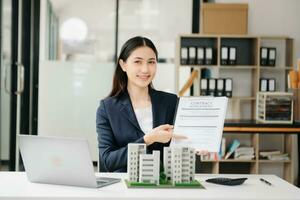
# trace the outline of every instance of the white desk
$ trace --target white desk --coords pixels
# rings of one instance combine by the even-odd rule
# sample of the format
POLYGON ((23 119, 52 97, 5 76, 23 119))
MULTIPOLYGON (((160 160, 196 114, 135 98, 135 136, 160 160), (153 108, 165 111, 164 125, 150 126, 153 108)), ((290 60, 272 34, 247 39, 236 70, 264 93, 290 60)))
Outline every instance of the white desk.
MULTIPOLYGON (((211 200, 228 199, 239 199, 244 200, 257 199, 276 199, 280 200, 293 199, 300 199, 300 189, 290 184, 277 176, 271 175, 218 175, 204 174, 196 175, 197 180, 201 182, 206 189, 128 189, 123 181, 119 183, 105 187, 96 189, 67 186, 53 185, 34 183, 28 182, 25 172, 0 172, 0 199, 8 199, 12 200, 21 199, 30 199, 37 200, 46 199, 48 200, 53 199, 57 200, 59 199, 68 200, 72 199, 79 200, 95 199, 104 200, 133 200, 137 199, 141 200, 145 199, 150 200, 189 200, 193 199, 202 200, 207 199, 211 200), (237 186, 225 186, 213 184, 205 182, 205 179, 216 176, 241 177, 249 177, 243 185, 237 186), (273 184, 272 187, 258 180, 261 176, 273 184)), ((126 178, 126 174, 105 174, 113 177, 126 178)))

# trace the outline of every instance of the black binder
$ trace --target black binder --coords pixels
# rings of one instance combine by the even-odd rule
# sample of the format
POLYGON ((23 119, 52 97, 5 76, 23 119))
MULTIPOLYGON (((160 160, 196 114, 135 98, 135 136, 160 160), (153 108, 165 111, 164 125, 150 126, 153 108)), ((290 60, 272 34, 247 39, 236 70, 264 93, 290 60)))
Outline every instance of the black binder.
POLYGON ((209 87, 208 91, 208 95, 211 96, 215 96, 216 86, 216 79, 209 79, 209 83, 208 87, 209 87))
POLYGON ((268 79, 264 78, 260 78, 260 90, 261 92, 265 92, 268 91, 268 79))
POLYGON ((267 66, 268 62, 268 48, 264 47, 261 47, 260 52, 260 65, 263 66, 267 66))
POLYGON ((232 93, 233 83, 232 79, 228 78, 226 79, 225 80, 225 96, 228 97, 232 97, 232 93))
POLYGON ((204 53, 205 49, 202 47, 198 47, 197 50, 197 64, 200 65, 204 65, 204 53))
POLYGON ((268 91, 272 92, 276 91, 276 79, 274 78, 270 78, 272 79, 268 79, 268 91))
POLYGON ((232 65, 236 65, 236 60, 237 52, 237 48, 235 47, 230 47, 229 50, 229 64, 232 65))
POLYGON ((222 47, 221 48, 221 65, 228 65, 228 53, 229 55, 228 47, 224 46, 222 47))
POLYGON ((224 96, 224 79, 217 79, 216 95, 217 96, 224 96))
POLYGON ((275 66, 276 60, 276 48, 268 48, 268 66, 275 66))
POLYGON ((189 55, 188 53, 189 56, 188 61, 189 65, 195 65, 196 63, 196 47, 189 47, 189 55))
POLYGON ((213 49, 210 47, 206 47, 205 50, 205 64, 208 65, 212 65, 213 55, 213 49))
POLYGON ((200 82, 200 95, 203 96, 207 96, 208 92, 208 80, 210 79, 201 79, 200 82))
POLYGON ((188 48, 186 47, 181 47, 181 52, 180 56, 181 60, 181 65, 187 65, 188 63, 188 48))

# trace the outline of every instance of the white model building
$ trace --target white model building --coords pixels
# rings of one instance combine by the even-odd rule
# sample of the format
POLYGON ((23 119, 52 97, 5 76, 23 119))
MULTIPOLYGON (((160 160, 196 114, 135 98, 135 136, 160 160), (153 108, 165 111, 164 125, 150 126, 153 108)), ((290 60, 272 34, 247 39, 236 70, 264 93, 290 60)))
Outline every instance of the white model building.
POLYGON ((195 151, 193 148, 185 147, 165 147, 164 150, 164 168, 167 179, 172 181, 173 184, 178 183, 186 182, 190 182, 194 180, 195 174, 195 151))
POLYGON ((139 182, 150 183, 155 183, 153 184, 159 185, 160 169, 160 152, 158 151, 153 151, 153 153, 151 154, 142 154, 140 155, 140 159, 139 166, 140 164, 139 173, 139 182))
POLYGON ((169 147, 164 147, 164 156, 163 160, 164 172, 166 176, 167 181, 168 180, 171 180, 172 175, 171 160, 172 160, 171 157, 171 148, 169 147))
POLYGON ((182 150, 182 182, 189 182, 194 181, 195 173, 195 151, 193 148, 183 147, 182 150))
POLYGON ((173 185, 175 185, 175 183, 181 183, 182 181, 182 149, 180 148, 172 148, 171 151, 171 173, 172 175, 171 180, 173 185))
POLYGON ((142 154, 146 154, 146 144, 136 143, 132 143, 128 144, 128 150, 127 155, 128 153, 127 162, 127 169, 129 177, 129 181, 132 182, 138 182, 139 180, 139 165, 140 155, 142 154))

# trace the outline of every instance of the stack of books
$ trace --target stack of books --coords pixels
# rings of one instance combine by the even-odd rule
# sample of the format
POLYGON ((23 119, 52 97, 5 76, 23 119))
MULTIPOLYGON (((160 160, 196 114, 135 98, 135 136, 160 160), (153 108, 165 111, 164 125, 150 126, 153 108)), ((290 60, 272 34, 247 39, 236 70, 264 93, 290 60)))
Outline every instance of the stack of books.
POLYGON ((245 160, 251 160, 255 157, 254 154, 254 147, 240 147, 236 149, 234 153, 234 159, 245 160))
POLYGON ((262 151, 259 153, 260 157, 263 157, 261 158, 275 161, 287 161, 291 158, 289 158, 289 154, 285 153, 280 152, 282 151, 276 150, 269 150, 265 151, 262 151))

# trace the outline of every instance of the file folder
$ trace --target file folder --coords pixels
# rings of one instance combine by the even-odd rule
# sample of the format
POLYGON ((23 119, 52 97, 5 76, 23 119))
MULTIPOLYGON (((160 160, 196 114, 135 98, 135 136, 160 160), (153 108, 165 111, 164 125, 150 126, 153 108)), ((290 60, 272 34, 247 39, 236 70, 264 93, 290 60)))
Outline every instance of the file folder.
POLYGON ((223 46, 221 49, 221 65, 228 65, 228 56, 229 52, 228 51, 228 47, 223 46))
POLYGON ((264 78, 260 78, 260 91, 263 92, 267 91, 268 87, 268 80, 264 78))
POLYGON ((208 84, 208 79, 201 79, 200 84, 200 95, 203 96, 207 96, 208 90, 208 86, 207 88, 208 84))
POLYGON ((195 65, 196 63, 196 47, 189 47, 189 57, 188 62, 189 60, 189 65, 195 65))
POLYGON ((275 78, 272 78, 268 80, 268 91, 274 92, 276 89, 276 82, 275 78))
POLYGON ((217 79, 217 87, 216 96, 223 96, 224 94, 224 79, 217 79))
POLYGON ((275 66, 276 60, 276 48, 269 48, 268 51, 268 66, 275 66))
POLYGON ((216 79, 209 79, 209 86, 208 95, 211 96, 215 96, 216 84, 216 79))
POLYGON ((204 65, 204 48, 202 47, 198 47, 197 50, 197 64, 200 65, 204 65))
POLYGON ((233 83, 232 79, 228 79, 230 78, 226 79, 225 80, 225 96, 228 97, 232 97, 232 93, 233 83))
POLYGON ((236 57, 237 51, 236 47, 230 47, 229 52, 229 64, 232 65, 236 65, 236 57))
POLYGON ((263 66, 267 66, 268 62, 268 48, 264 47, 261 47, 260 52, 260 65, 263 66))
POLYGON ((211 47, 207 47, 206 49, 205 47, 205 64, 208 65, 212 65, 213 53, 213 49, 211 47))
POLYGON ((186 47, 181 47, 181 57, 180 55, 181 61, 181 65, 187 65, 188 63, 188 48, 186 47))

